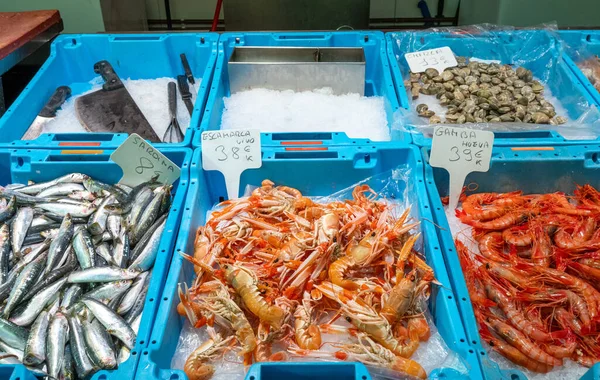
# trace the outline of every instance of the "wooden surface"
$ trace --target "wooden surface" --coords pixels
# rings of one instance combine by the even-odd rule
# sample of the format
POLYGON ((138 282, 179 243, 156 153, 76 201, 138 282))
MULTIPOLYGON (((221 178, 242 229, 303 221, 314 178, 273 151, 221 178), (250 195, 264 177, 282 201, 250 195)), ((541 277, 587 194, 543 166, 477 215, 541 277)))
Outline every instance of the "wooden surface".
POLYGON ((46 30, 50 27, 61 22, 61 18, 58 10, 39 10, 41 11, 19 12, 0 12, 0 60, 6 57, 17 49, 33 39, 38 35, 46 30))

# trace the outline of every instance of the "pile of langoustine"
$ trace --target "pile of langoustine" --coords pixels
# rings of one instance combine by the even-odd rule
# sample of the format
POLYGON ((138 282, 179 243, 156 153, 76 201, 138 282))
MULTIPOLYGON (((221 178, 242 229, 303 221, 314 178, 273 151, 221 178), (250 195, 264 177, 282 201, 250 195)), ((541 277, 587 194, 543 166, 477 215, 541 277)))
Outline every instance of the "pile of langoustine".
POLYGON ((545 373, 569 359, 589 367, 600 360, 600 233, 600 192, 590 185, 576 187, 573 197, 561 193, 524 195, 520 192, 504 193, 478 193, 463 198, 462 209, 455 212, 462 222, 471 226, 473 236, 479 246, 479 254, 472 252, 459 239, 455 240, 482 339, 495 350, 513 362, 535 372, 545 373))
POLYGON ((319 204, 302 195, 297 189, 275 185, 266 179, 249 197, 222 202, 223 208, 212 213, 205 226, 197 229, 194 256, 183 256, 194 264, 196 277, 191 287, 180 284, 178 312, 187 317, 193 326, 207 328, 210 338, 193 352, 186 361, 184 370, 191 380, 211 378, 215 370, 213 363, 228 350, 238 350, 246 366, 254 362, 292 360, 296 357, 360 361, 364 363, 388 368, 422 378, 427 376, 421 365, 410 358, 422 341, 429 340, 430 330, 424 312, 434 278, 433 271, 413 248, 419 235, 410 233, 419 223, 410 220, 408 209, 398 216, 392 203, 377 200, 377 194, 367 185, 355 187, 350 200, 319 204), (345 342, 326 342, 321 335, 326 334, 344 334, 345 342))

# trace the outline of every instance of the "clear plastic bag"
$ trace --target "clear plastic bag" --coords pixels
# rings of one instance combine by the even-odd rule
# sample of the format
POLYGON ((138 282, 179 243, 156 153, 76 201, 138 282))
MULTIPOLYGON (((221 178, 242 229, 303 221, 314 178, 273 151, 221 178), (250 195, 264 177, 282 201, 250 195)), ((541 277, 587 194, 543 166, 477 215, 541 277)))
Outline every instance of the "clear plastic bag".
MULTIPOLYGON (((433 28, 423 31, 407 33, 396 33, 392 35, 395 45, 394 50, 403 81, 410 81, 410 70, 404 54, 411 52, 420 51, 449 46, 457 57, 465 57, 467 62, 476 61, 509 65, 515 70, 520 67, 530 70, 534 79, 544 86, 543 93, 544 99, 553 105, 556 115, 566 119, 566 123, 554 125, 546 123, 539 124, 509 121, 503 122, 480 120, 450 125, 490 130, 497 132, 515 132, 547 130, 557 131, 567 139, 588 139, 600 136, 600 113, 590 100, 586 90, 579 82, 563 59, 563 49, 556 33, 556 25, 544 25, 538 28, 522 29, 486 24, 449 28, 433 28)), ((441 105, 435 95, 420 94, 414 101, 409 88, 405 87, 409 110, 402 109, 395 114, 393 128, 408 132, 429 134, 436 124, 429 124, 429 119, 418 115, 416 109, 417 105, 424 104, 445 122, 447 106, 441 105)), ((509 113, 517 114, 513 108, 509 113)))
POLYGON ((598 92, 600 90, 600 59, 598 56, 600 49, 598 42, 600 35, 597 31, 567 31, 560 35, 563 49, 579 68, 598 92))
MULTIPOLYGON (((387 171, 365 179, 353 185, 327 196, 310 197, 315 203, 325 203, 352 199, 352 193, 357 186, 366 184, 378 194, 378 200, 387 204, 392 215, 398 217, 410 206, 412 219, 420 220, 418 209, 418 195, 410 179, 410 172, 411 168, 407 165, 402 165, 393 170, 387 171)), ((447 346, 434 324, 434 320, 429 313, 427 305, 422 305, 422 309, 431 331, 430 338, 425 342, 421 342, 416 352, 412 355, 411 359, 416 361, 425 369, 428 374, 437 369, 450 369, 462 374, 468 374, 470 369, 466 363, 454 352, 447 346)), ((173 369, 182 369, 188 356, 192 353, 197 346, 207 339, 206 327, 195 329, 185 320, 171 364, 173 369)), ((323 344, 318 354, 302 356, 290 355, 290 361, 336 361, 335 352, 341 350, 336 344, 357 343, 356 338, 347 333, 331 332, 322 331, 322 340, 323 344)), ((242 379, 245 372, 241 358, 234 355, 231 351, 224 358, 213 364, 216 370, 214 378, 242 379)), ((376 366, 369 366, 371 374, 374 379, 394 379, 401 378, 407 375, 387 368, 376 366)), ((319 315, 318 324, 328 323, 335 314, 336 310, 319 315)), ((353 327, 343 318, 339 318, 334 324, 340 327, 353 327)), ((421 237, 414 246, 417 251, 422 252, 423 242, 421 237)), ((273 352, 277 352, 287 347, 277 344, 273 344, 273 352)), ((253 186, 246 186, 245 196, 249 195, 257 187, 253 186)), ((223 332, 222 336, 229 336, 231 332, 223 332)), ((416 227, 412 233, 417 233, 420 228, 416 227)), ((286 185, 277 183, 274 185, 286 185)))

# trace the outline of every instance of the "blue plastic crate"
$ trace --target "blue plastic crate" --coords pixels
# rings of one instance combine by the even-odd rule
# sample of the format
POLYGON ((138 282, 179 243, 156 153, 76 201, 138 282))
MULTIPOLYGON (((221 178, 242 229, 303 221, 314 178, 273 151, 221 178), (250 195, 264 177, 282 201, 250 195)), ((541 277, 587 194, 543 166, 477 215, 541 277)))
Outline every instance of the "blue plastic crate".
POLYGON ((600 106, 600 94, 584 74, 577 66, 578 60, 590 58, 596 55, 600 55, 600 31, 590 30, 565 30, 559 32, 560 39, 564 42, 563 46, 565 49, 565 60, 573 72, 590 93, 595 101, 597 106, 600 106))
MULTIPOLYGON (((392 125, 393 115, 399 106, 387 60, 383 33, 372 31, 345 31, 343 32, 285 32, 279 33, 263 32, 225 33, 221 35, 219 42, 219 53, 208 99, 200 127, 200 131, 219 130, 224 106, 223 98, 230 96, 228 72, 228 61, 236 46, 306 47, 363 47, 366 61, 365 84, 365 96, 384 96, 385 109, 388 117, 388 126, 392 125)), ((340 132, 327 132, 327 126, 323 125, 323 133, 262 133, 261 142, 263 146, 295 145, 329 145, 371 143, 368 139, 353 139, 340 132)), ((410 134, 405 134, 398 131, 390 131, 392 139, 411 143, 410 134)), ((200 133, 196 133, 193 140, 193 145, 196 149, 201 144, 200 133)))
MULTIPOLYGON (((472 173, 468 175, 465 184, 478 184, 477 192, 507 192, 521 190, 525 193, 548 193, 561 191, 572 194, 576 184, 590 184, 596 188, 600 187, 600 144, 590 145, 556 146, 543 151, 535 150, 525 151, 507 147, 494 147, 489 171, 485 173, 472 173)), ((498 379, 523 380, 527 378, 518 370, 502 371, 490 360, 482 346, 472 306, 463 273, 440 197, 447 196, 449 178, 446 170, 432 167, 428 164, 430 148, 422 147, 422 156, 425 163, 425 177, 426 185, 442 250, 453 289, 456 293, 458 305, 466 331, 468 341, 479 354, 481 365, 487 379, 498 379)), ((599 379, 600 364, 596 364, 581 379, 599 379)))
MULTIPOLYGON (((329 147, 329 151, 287 151, 283 148, 263 148, 262 168, 244 171, 241 178, 241 190, 248 185, 259 185, 263 179, 268 178, 276 183, 294 187, 309 196, 327 195, 348 187, 364 179, 403 165, 410 167, 409 182, 416 190, 410 193, 410 201, 413 206, 413 216, 422 221, 421 226, 424 238, 424 250, 427 261, 433 268, 442 286, 434 287, 429 306, 438 330, 450 348, 466 361, 472 379, 482 378, 477 356, 466 342, 466 338, 442 256, 434 227, 431 222, 432 214, 427 199, 423 176, 423 167, 418 148, 400 143, 385 143, 362 147, 329 147)), ((179 255, 174 255, 164 292, 151 337, 151 343, 143 353, 137 372, 137 379, 186 379, 185 373, 171 369, 170 362, 177 346, 184 319, 175 311, 179 300, 177 289, 178 283, 189 282, 193 279, 193 267, 179 255)), ((190 187, 176 245, 177 251, 192 253, 197 228, 205 224, 206 212, 227 196, 222 175, 218 171, 202 171, 201 150, 196 148, 192 161, 190 187)), ((440 368, 431 372, 430 377, 461 378, 456 370, 440 368)))
POLYGON ((33 373, 28 370, 22 365, 0 365, 0 379, 11 380, 35 380, 38 378, 33 375, 33 373))
MULTIPOLYGON (((495 59, 504 64, 517 64, 531 70, 535 76, 539 77, 538 73, 546 71, 548 62, 556 58, 558 63, 552 73, 547 85, 553 95, 561 101, 569 116, 575 120, 589 108, 584 104, 593 105, 597 104, 586 87, 572 71, 566 62, 568 59, 564 54, 557 58, 561 51, 559 42, 552 33, 542 30, 525 30, 521 31, 484 33, 479 36, 472 34, 463 34, 446 32, 436 33, 422 31, 386 33, 387 51, 395 86, 402 108, 409 109, 410 103, 404 83, 404 76, 408 76, 409 68, 403 55, 411 51, 400 51, 395 37, 413 33, 413 51, 432 49, 438 47, 449 46, 456 55, 469 57, 474 56, 481 59, 495 59), (548 49, 544 55, 534 60, 528 59, 528 52, 536 52, 537 45, 548 49), (523 62, 512 62, 511 56, 522 57, 523 62)), ((521 132, 496 132, 494 145, 499 146, 529 146, 571 144, 582 141, 568 140, 555 131, 547 130, 521 132)), ((431 138, 417 132, 412 135, 413 142, 419 146, 431 146, 431 138)))
POLYGON ((98 147, 104 149, 117 148, 129 135, 125 133, 76 133, 44 134, 34 140, 24 141, 20 140, 46 102, 58 86, 66 85, 71 87, 73 97, 91 89, 90 81, 99 75, 93 71, 93 65, 100 60, 108 60, 122 79, 152 79, 162 77, 173 77, 184 74, 183 67, 180 60, 180 54, 185 53, 195 77, 202 78, 190 123, 183 142, 177 144, 155 143, 158 148, 178 148, 191 146, 193 131, 198 127, 207 98, 217 53, 218 33, 165 33, 160 34, 82 34, 62 35, 56 38, 52 44, 49 58, 0 120, 0 147, 49 148, 82 147, 98 147))
POLYGON ((340 363, 306 362, 282 363, 258 363, 252 366, 246 375, 245 380, 278 380, 282 379, 291 380, 316 380, 323 379, 323 380, 335 378, 337 380, 366 380, 371 378, 366 367, 361 363, 354 362, 350 363, 338 362, 340 363))
MULTIPOLYGON (((30 150, 2 149, 0 153, 0 185, 5 185, 9 183, 26 183, 30 180, 37 182, 50 180, 72 172, 81 172, 107 183, 116 183, 122 176, 122 171, 118 165, 110 160, 112 150, 102 151, 74 151, 44 150, 30 150)), ((131 352, 131 357, 115 370, 98 372, 93 378, 105 380, 110 379, 133 379, 140 353, 147 345, 167 275, 182 213, 188 185, 189 169, 192 151, 186 148, 169 148, 160 151, 181 168, 181 177, 174 185, 174 197, 159 248, 159 252, 154 267, 135 347, 131 352)), ((0 365, 0 370, 6 366, 0 365)))

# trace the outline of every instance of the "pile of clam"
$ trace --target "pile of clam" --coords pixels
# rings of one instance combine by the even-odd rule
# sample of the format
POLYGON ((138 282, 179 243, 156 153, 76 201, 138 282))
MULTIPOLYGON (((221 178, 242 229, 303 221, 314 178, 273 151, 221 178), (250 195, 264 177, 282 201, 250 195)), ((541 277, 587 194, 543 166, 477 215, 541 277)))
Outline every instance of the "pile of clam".
MULTIPOLYGON (((564 117, 556 115, 555 107, 543 97, 544 87, 539 81, 533 79, 532 71, 519 67, 515 70, 509 65, 503 65, 496 63, 470 62, 464 57, 457 57, 458 66, 445 69, 441 74, 435 69, 429 68, 423 73, 410 73, 410 78, 404 82, 414 101, 420 94, 435 95, 441 105, 447 108, 444 122, 454 124, 490 122, 517 122, 541 124, 563 124, 568 120, 564 117)), ((417 104, 416 109, 419 116, 428 118, 430 124, 441 123, 443 119, 429 108, 427 104, 417 104)))

